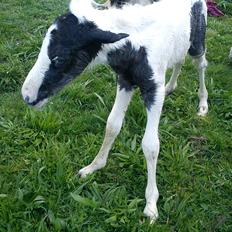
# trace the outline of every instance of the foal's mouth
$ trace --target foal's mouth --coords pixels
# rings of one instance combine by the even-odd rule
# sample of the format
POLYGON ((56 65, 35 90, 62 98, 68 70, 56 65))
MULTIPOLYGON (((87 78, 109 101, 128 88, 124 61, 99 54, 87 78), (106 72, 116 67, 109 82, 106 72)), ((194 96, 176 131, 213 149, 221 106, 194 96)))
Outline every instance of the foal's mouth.
POLYGON ((32 107, 37 109, 41 109, 45 104, 46 106, 47 101, 48 103, 48 98, 38 101, 35 101, 31 103, 27 103, 28 105, 32 107))

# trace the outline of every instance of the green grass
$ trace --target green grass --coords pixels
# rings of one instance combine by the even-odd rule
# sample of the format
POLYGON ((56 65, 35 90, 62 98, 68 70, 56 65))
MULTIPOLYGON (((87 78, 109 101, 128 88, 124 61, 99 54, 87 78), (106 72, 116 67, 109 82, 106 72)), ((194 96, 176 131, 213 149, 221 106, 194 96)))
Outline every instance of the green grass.
POLYGON ((39 0, 11 1, 2 0, 0 6, 0 145, 0 232, 55 231, 76 231, 111 232, 156 231, 161 232, 178 231, 182 232, 195 231, 232 231, 232 136, 232 67, 228 59, 229 49, 232 45, 232 18, 228 16, 220 19, 209 18, 208 36, 207 40, 209 67, 207 73, 207 86, 209 93, 210 112, 206 118, 196 117, 197 103, 197 76, 191 62, 187 60, 180 78, 179 85, 174 94, 166 99, 160 126, 161 149, 158 164, 158 185, 160 193, 158 204, 160 217, 154 225, 150 226, 148 220, 143 221, 142 213, 145 203, 144 194, 146 183, 146 165, 140 145, 146 121, 146 114, 138 92, 135 96, 127 114, 124 126, 111 152, 107 167, 83 180, 75 176, 78 170, 92 161, 101 145, 106 121, 115 97, 115 74, 107 67, 101 66, 90 72, 86 73, 58 95, 40 112, 28 108, 23 102, 20 95, 20 88, 25 77, 35 61, 44 33, 54 18, 67 10, 67 1, 57 0, 39 0))

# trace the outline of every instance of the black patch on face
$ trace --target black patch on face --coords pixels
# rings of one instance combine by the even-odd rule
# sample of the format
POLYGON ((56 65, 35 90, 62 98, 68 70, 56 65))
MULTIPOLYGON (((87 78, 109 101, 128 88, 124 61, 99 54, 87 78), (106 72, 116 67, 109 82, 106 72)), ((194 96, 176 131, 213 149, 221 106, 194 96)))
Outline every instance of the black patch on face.
POLYGON ((204 14, 202 14, 203 6, 201 1, 195 2, 191 9, 191 32, 190 39, 191 45, 189 50, 189 54, 194 57, 203 55, 205 51, 205 42, 206 26, 206 22, 204 14))
POLYGON ((154 103, 156 90, 156 85, 152 79, 153 75, 153 72, 148 62, 147 53, 145 47, 140 47, 138 51, 134 48, 130 42, 127 42, 124 46, 109 53, 108 56, 108 63, 112 68, 118 75, 118 81, 120 89, 124 89, 127 91, 131 91, 134 87, 139 87, 144 101, 147 108, 150 109, 151 105, 154 103))
POLYGON ((79 23, 78 18, 71 14, 72 13, 68 13, 60 17, 54 22, 58 27, 51 32, 51 36, 50 43, 48 49, 48 55, 51 62, 48 70, 45 74, 43 82, 39 89, 37 99, 35 104, 46 98, 47 98, 55 93, 65 85, 75 78, 77 75, 81 74, 90 62, 96 57, 98 52, 101 48, 101 43, 97 42, 89 43, 90 38, 91 40, 90 32, 98 29, 94 23, 90 22, 79 23))
POLYGON ((109 31, 103 31, 96 26, 93 22, 87 21, 80 23, 77 17, 70 13, 59 17, 55 22, 57 29, 52 30, 50 42, 48 49, 48 55, 51 63, 47 72, 39 89, 37 99, 33 104, 36 104, 42 100, 54 94, 65 85, 71 81, 77 76, 81 74, 88 65, 97 55, 104 43, 113 43, 129 36, 128 34, 122 33, 116 34, 109 31))

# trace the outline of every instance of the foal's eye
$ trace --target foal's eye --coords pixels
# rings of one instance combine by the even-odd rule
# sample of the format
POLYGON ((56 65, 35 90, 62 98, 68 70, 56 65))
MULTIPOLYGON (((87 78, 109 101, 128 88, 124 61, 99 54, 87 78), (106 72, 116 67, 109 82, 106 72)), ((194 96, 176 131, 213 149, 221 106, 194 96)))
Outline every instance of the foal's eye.
POLYGON ((65 63, 65 59, 61 57, 55 56, 57 57, 55 57, 51 60, 52 64, 54 64, 56 66, 60 66, 64 64, 65 63))

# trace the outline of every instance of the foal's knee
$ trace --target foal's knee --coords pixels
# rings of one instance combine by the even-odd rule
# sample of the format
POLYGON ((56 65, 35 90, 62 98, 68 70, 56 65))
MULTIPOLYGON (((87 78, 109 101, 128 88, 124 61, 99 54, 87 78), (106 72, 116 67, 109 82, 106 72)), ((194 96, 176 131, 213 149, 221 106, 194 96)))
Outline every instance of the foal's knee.
POLYGON ((117 136, 119 133, 120 132, 122 123, 119 118, 115 119, 114 117, 109 116, 108 120, 107 121, 106 131, 108 135, 113 136, 117 136))
POLYGON ((159 150, 160 144, 158 136, 154 137, 147 137, 145 136, 142 141, 142 147, 144 154, 146 158, 147 159, 151 159, 153 160, 157 158, 159 150))

